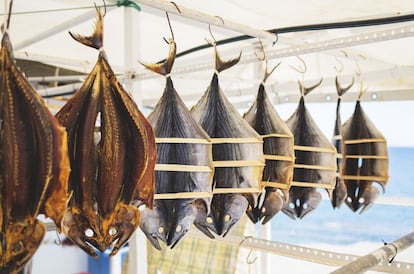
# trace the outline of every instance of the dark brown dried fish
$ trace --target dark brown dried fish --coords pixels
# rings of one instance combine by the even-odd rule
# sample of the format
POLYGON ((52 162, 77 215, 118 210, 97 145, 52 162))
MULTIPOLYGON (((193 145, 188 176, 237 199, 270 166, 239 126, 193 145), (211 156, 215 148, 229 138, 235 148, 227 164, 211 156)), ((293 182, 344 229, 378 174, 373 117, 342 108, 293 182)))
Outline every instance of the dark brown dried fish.
POLYGON ((260 84, 256 100, 247 113, 245 113, 244 118, 262 137, 264 142, 263 147, 264 156, 266 161, 265 166, 263 171, 262 184, 265 188, 265 193, 260 194, 258 207, 248 209, 247 214, 251 220, 255 223, 262 220, 262 225, 266 223, 276 214, 277 214, 288 201, 289 189, 292 181, 294 158, 293 136, 286 124, 277 113, 265 92, 264 82, 270 74, 266 71, 264 81, 260 84), (264 202, 260 203, 261 199, 264 202))
POLYGON ((152 65, 142 64, 147 68, 166 77, 166 84, 164 92, 158 103, 148 117, 157 138, 157 162, 155 176, 155 191, 158 196, 163 195, 168 198, 159 198, 154 200, 154 209, 143 209, 140 227, 154 247, 161 250, 159 239, 172 248, 183 238, 194 222, 198 214, 206 215, 209 209, 212 178, 212 168, 211 143, 207 134, 194 119, 175 89, 169 75, 175 58, 176 50, 175 40, 169 40, 170 50, 169 55, 164 63, 152 65))
POLYGON ((379 195, 379 189, 372 183, 378 183, 384 192, 388 177, 388 152, 386 140, 379 130, 375 126, 362 109, 360 99, 358 98, 352 117, 343 124, 343 156, 341 178, 343 179, 347 189, 347 197, 344 202, 355 212, 360 211, 361 214, 371 207, 379 195))
POLYGON ((296 110, 286 122, 294 135, 295 149, 295 160, 293 180, 289 195, 289 204, 285 205, 282 211, 290 217, 294 219, 304 217, 316 208, 319 204, 321 200, 321 195, 315 188, 325 188, 330 196, 335 185, 336 169, 336 150, 315 123, 307 109, 304 102, 304 96, 320 84, 321 82, 309 88, 304 88, 299 81, 301 92, 301 98, 298 106, 296 110))
MULTIPOLYGON (((210 85, 203 96, 191 111, 194 118, 206 130, 213 142, 213 162, 215 167, 213 181, 214 188, 210 214, 197 219, 196 226, 207 235, 211 237, 210 230, 219 235, 225 236, 240 219, 249 205, 253 208, 257 206, 257 194, 260 190, 260 181, 264 164, 262 143, 262 139, 254 130, 241 116, 224 95, 219 85, 217 73, 215 71, 210 85)), ((219 57, 215 47, 216 57, 216 70, 219 72, 237 63, 240 57, 224 63, 219 57)))
POLYGON ((66 128, 68 132, 69 155, 72 166, 72 171, 70 175, 70 188, 73 194, 63 222, 63 230, 66 236, 90 255, 97 256, 94 248, 103 251, 112 246, 111 255, 115 254, 118 250, 129 238, 139 225, 140 213, 135 205, 144 204, 151 207, 153 202, 153 169, 156 157, 155 150, 155 138, 151 127, 134 102, 117 80, 106 58, 105 53, 102 48, 103 34, 103 19, 100 11, 97 7, 97 20, 94 34, 90 37, 71 34, 74 39, 86 45, 99 49, 99 54, 97 62, 85 81, 83 85, 55 116, 66 128))
POLYGON ((67 190, 68 178, 70 170, 65 129, 58 122, 48 110, 43 100, 15 65, 8 33, 3 34, 0 58, 1 65, 0 78, 0 210, 0 273, 17 273, 33 255, 40 245, 46 231, 45 226, 35 218, 41 213, 53 220, 60 232, 62 219, 67 203, 67 190))
POLYGON ((347 194, 347 190, 344 182, 340 176, 342 163, 342 125, 340 111, 340 106, 342 95, 346 93, 354 84, 354 78, 349 85, 345 87, 341 87, 338 81, 338 76, 335 79, 337 93, 338 95, 336 111, 336 118, 333 137, 332 142, 335 147, 337 151, 337 174, 335 188, 333 191, 331 199, 331 203, 334 209, 339 208, 342 204, 347 194))

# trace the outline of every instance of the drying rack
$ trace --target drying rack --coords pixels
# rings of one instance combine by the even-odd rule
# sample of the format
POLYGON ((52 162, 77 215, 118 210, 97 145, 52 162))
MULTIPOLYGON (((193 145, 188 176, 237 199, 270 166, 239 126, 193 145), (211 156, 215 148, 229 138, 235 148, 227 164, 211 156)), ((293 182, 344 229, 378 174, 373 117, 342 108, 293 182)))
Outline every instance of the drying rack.
MULTIPOLYGON (((343 266, 332 273, 361 273, 370 269, 394 273, 412 273, 414 269, 414 264, 395 261, 388 263, 396 254, 414 244, 414 231, 366 256, 359 257, 354 255, 338 253, 261 239, 249 237, 243 238, 229 236, 225 238, 215 239, 227 244, 256 250, 323 264, 338 266, 343 266)), ((410 24, 403 27, 397 27, 382 31, 368 32, 361 34, 288 47, 282 49, 266 52, 266 58, 273 59, 298 55, 378 42, 388 40, 414 36, 414 24, 410 24)), ((276 39, 274 34, 242 25, 214 16, 206 14, 179 6, 171 2, 160 0, 134 0, 140 4, 169 12, 188 19, 201 22, 274 42, 276 39)), ((125 74, 119 78, 124 82, 126 90, 133 90, 138 81, 155 77, 153 73, 142 73, 136 74, 133 69, 135 60, 137 60, 136 51, 140 47, 130 34, 138 32, 136 28, 139 18, 132 8, 124 7, 125 55, 125 74)), ((138 231, 129 240, 129 273, 143 274, 147 273, 146 266, 146 239, 142 232, 138 231)), ((15 46, 17 50, 61 31, 66 30, 71 26, 81 23, 94 17, 96 12, 92 10, 76 18, 47 30, 36 36, 30 38, 15 46)), ((57 95, 73 91, 80 87, 77 83, 65 86, 46 89, 38 93, 42 95, 57 95)), ((413 91, 409 90, 391 94, 385 91, 380 97, 386 100, 403 100, 414 99, 413 91)), ((213 68, 211 63, 202 63, 197 65, 175 68, 174 74, 198 71, 213 68)), ((111 260, 111 274, 120 273, 120 256, 116 255, 111 260)), ((257 57, 253 54, 242 57, 240 63, 257 62, 257 57)), ((198 237, 204 237, 194 230, 188 233, 198 237)), ((414 202, 410 200, 405 205, 414 206, 414 202)), ((326 96, 317 100, 326 101, 326 96)), ((263 274, 267 273, 265 268, 261 270, 263 274)), ((387 205, 395 201, 385 201, 387 205)), ((48 230, 55 229, 49 225, 48 230)), ((135 98, 140 106, 139 98, 135 98)), ((45 77, 41 80, 51 80, 45 77)), ((61 77, 54 77, 58 81, 61 77)), ((15 56, 19 58, 19 52, 15 56)), ((113 0, 108 2, 117 2, 113 0)))

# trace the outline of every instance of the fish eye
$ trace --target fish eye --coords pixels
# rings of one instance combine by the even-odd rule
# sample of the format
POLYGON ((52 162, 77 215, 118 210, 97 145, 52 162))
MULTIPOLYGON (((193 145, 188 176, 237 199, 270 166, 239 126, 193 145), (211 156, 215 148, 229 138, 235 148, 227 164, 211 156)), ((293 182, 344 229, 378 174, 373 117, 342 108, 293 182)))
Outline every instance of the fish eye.
POLYGON ((161 225, 158 229, 158 233, 161 234, 164 232, 164 229, 161 225))
POLYGON ((362 197, 361 196, 358 200, 358 202, 362 204, 363 203, 365 202, 365 199, 362 197))
POLYGON ((264 213, 266 212, 266 208, 264 207, 262 207, 261 212, 264 213))
POLYGON ((296 199, 295 203, 296 201, 296 207, 299 207, 300 205, 300 199, 296 199))
POLYGON ((111 227, 108 232, 110 236, 114 236, 117 232, 117 229, 115 227, 111 227))
POLYGON ((302 207, 304 208, 302 209, 307 209, 308 208, 308 204, 306 203, 304 203, 302 207))
POLYGON ((22 251, 23 247, 24 246, 22 241, 17 242, 13 247, 13 251, 15 252, 19 252, 22 251))
POLYGON ((289 206, 291 209, 295 208, 295 205, 292 201, 290 204, 289 202, 289 206))
POLYGON ((213 223, 213 219, 211 217, 207 217, 206 220, 207 223, 212 224, 213 223))
POLYGON ((177 225, 176 230, 176 232, 181 232, 182 230, 182 226, 181 225, 177 225))
POLYGON ((226 214, 224 217, 224 221, 226 222, 230 221, 231 218, 230 215, 226 214))
POLYGON ((94 231, 90 228, 86 229, 84 232, 84 234, 86 237, 90 237, 89 238, 94 236, 94 231))
POLYGON ((348 202, 352 202, 352 198, 348 196, 347 199, 348 202))

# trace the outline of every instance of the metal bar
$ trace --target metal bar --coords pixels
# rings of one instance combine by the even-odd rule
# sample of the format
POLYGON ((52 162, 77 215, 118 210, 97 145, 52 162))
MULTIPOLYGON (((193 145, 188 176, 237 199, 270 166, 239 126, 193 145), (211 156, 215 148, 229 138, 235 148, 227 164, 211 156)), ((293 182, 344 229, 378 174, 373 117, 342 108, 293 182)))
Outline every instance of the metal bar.
MULTIPOLYGON (((266 59, 270 60, 283 58, 293 56, 326 51, 336 49, 368 44, 378 42, 414 36, 414 24, 410 24, 405 26, 392 28, 385 30, 363 33, 355 35, 342 37, 311 43, 295 46, 293 46, 266 52, 266 59)), ((207 63, 204 63, 187 66, 175 67, 171 74, 173 75, 182 74, 199 71, 208 70, 208 69, 212 70, 214 65, 211 61, 207 63)), ((255 62, 258 62, 257 56, 254 53, 246 55, 243 54, 239 64, 243 64, 255 62)), ((134 80, 138 80, 155 78, 159 76, 152 72, 139 73, 134 76, 134 80)))
MULTIPOLYGON (((338 266, 355 261, 361 257, 355 255, 340 253, 294 245, 278 242, 265 240, 252 237, 240 237, 234 236, 218 237, 215 239, 211 239, 202 234, 202 233, 195 230, 190 230, 188 236, 206 239, 211 241, 220 242, 235 246, 252 249, 258 251, 262 251, 292 258, 325 265, 338 266)), ((396 261, 390 264, 388 262, 376 265, 372 267, 372 270, 385 272, 388 273, 413 273, 414 268, 414 264, 396 261)), ((349 271, 343 273, 357 273, 355 272, 349 271)))
MULTIPOLYGON (((58 25, 52 27, 42 32, 24 40, 21 42, 14 45, 14 50, 20 50, 31 45, 47 38, 55 34, 65 31, 69 28, 82 23, 95 17, 96 16, 96 12, 95 8, 91 8, 90 10, 76 17, 62 23, 58 25)), ((108 6, 105 10, 109 11, 116 8, 116 6, 108 6)))
POLYGON ((373 252, 362 257, 340 268, 335 271, 331 272, 333 274, 364 273, 364 272, 374 268, 379 265, 384 265, 388 264, 394 266, 399 270, 393 273, 413 273, 414 269, 411 265, 406 265, 402 267, 400 263, 392 262, 397 253, 402 251, 414 244, 414 232, 412 232, 391 243, 387 244, 373 252))
POLYGON ((200 22, 216 26, 251 36, 272 41, 272 42, 277 40, 276 35, 272 33, 266 31, 255 29, 251 27, 230 21, 222 18, 218 16, 214 16, 198 11, 190 9, 180 5, 180 6, 173 3, 169 1, 159 0, 135 0, 137 3, 161 10, 180 16, 200 22))

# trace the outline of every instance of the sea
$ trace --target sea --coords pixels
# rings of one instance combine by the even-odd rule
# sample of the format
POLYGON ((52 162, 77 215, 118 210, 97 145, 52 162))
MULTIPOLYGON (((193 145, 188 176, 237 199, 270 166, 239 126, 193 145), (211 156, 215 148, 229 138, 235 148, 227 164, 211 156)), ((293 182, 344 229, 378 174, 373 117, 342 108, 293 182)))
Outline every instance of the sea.
POLYGON ((284 242, 292 244, 324 244, 341 245, 354 244, 360 242, 391 242, 405 235, 414 231, 414 147, 389 147, 389 173, 390 177, 383 194, 381 190, 380 198, 383 197, 393 201, 391 204, 387 204, 378 202, 362 214, 352 212, 344 202, 339 209, 333 209, 325 191, 321 192, 324 198, 316 209, 300 220, 294 220, 280 212, 271 221, 271 238, 273 241, 284 242), (409 200, 409 203, 401 204, 399 201, 409 200))

